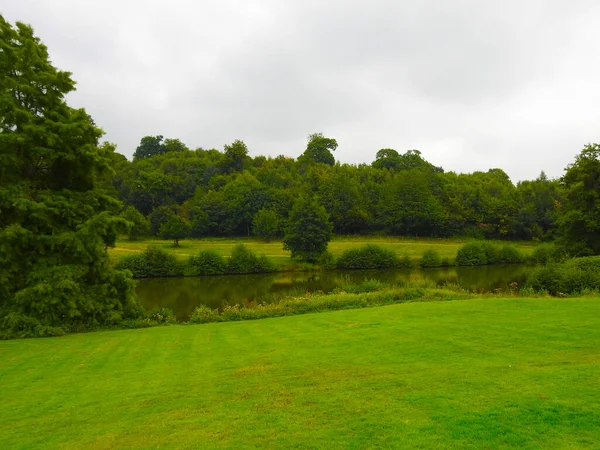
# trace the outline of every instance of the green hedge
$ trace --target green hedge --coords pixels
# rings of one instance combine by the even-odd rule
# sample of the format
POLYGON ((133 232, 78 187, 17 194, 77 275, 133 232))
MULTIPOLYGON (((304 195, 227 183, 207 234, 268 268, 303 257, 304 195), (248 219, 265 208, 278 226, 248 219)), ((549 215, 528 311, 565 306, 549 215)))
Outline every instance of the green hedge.
POLYGON ((393 250, 386 249, 374 244, 367 244, 362 247, 354 249, 346 249, 337 261, 337 267, 341 269, 381 269, 397 267, 401 264, 393 250))
POLYGON ((177 260, 175 256, 161 249, 150 246, 143 253, 126 256, 116 263, 116 268, 122 270, 129 270, 135 278, 167 277, 183 275, 184 270, 183 265, 177 260))
POLYGON ((484 241, 474 241, 466 244, 458 250, 455 263, 459 266, 472 266, 498 264, 509 264, 522 263, 526 260, 524 254, 515 247, 509 244, 499 245, 484 241))
POLYGON ((419 264, 422 268, 427 268, 442 267, 443 263, 442 259, 438 251, 434 249, 429 249, 424 252, 419 264))
POLYGON ((226 271, 230 274, 239 274, 262 273, 275 272, 276 268, 272 261, 268 259, 265 255, 258 256, 253 251, 249 249, 243 244, 237 244, 232 250, 231 256, 227 263, 226 271))
POLYGON ((184 275, 189 276, 218 275, 226 273, 227 267, 227 262, 225 258, 217 252, 212 250, 204 250, 195 255, 190 257, 187 262, 184 269, 184 275))

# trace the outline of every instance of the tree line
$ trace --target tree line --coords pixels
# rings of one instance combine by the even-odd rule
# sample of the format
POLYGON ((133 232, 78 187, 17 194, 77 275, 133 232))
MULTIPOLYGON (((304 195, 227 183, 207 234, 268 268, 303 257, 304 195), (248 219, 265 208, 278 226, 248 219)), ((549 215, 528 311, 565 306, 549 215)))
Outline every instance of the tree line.
POLYGON ((300 198, 311 199, 316 207, 323 207, 335 234, 383 234, 422 237, 445 237, 458 236, 489 239, 552 240, 557 236, 557 223, 565 197, 564 183, 559 180, 549 180, 542 171, 537 179, 513 184, 504 170, 493 168, 487 171, 462 174, 447 172, 424 159, 420 151, 410 150, 402 153, 392 149, 381 149, 371 164, 350 165, 337 163, 332 152, 339 147, 335 139, 318 134, 308 136, 305 152, 296 159, 282 155, 277 157, 251 156, 244 142, 238 139, 221 150, 190 149, 178 139, 165 139, 161 136, 147 136, 142 138, 131 162, 117 153, 113 153, 112 165, 116 174, 106 183, 125 207, 124 217, 137 224, 131 237, 150 236, 173 238, 217 236, 226 237, 255 235, 267 239, 283 236, 295 202, 300 198))

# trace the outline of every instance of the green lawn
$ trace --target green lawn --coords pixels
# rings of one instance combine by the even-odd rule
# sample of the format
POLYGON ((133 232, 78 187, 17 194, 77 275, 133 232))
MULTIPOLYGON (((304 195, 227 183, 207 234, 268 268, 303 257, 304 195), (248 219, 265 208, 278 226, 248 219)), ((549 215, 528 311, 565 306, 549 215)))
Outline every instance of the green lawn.
MULTIPOLYGON (((148 245, 155 245, 173 253, 183 259, 195 254, 202 250, 209 249, 217 251, 224 256, 229 256, 233 247, 240 243, 244 243, 251 249, 260 254, 264 254, 273 259, 279 266, 293 263, 288 251, 283 250, 283 244, 279 241, 267 243, 259 240, 249 238, 247 239, 214 239, 186 240, 180 241, 180 247, 173 247, 172 241, 158 240, 135 241, 119 240, 115 248, 109 250, 112 257, 117 258, 129 254, 143 252, 148 245)), ((462 240, 450 239, 413 239, 386 237, 360 237, 336 238, 331 241, 328 248, 336 257, 340 256, 345 249, 356 248, 371 243, 394 250, 400 256, 407 255, 413 259, 420 259, 425 250, 432 248, 437 250, 443 258, 455 258, 457 251, 466 242, 462 240)), ((535 247, 535 243, 525 242, 510 242, 526 254, 530 254, 535 247)), ((492 241, 502 244, 506 241, 492 241)))
POLYGON ((600 444, 600 297, 576 299, 482 299, 433 303, 417 303, 253 321, 92 333, 58 338, 0 342, 0 449, 225 448, 474 448, 598 448, 600 444))

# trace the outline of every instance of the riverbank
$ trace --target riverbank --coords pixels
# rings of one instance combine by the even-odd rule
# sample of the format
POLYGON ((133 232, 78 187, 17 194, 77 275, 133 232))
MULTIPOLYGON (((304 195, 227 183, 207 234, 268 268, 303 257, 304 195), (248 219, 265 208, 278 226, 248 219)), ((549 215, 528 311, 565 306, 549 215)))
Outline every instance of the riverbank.
POLYGON ((592 448, 600 439, 600 385, 596 382, 600 369, 596 355, 600 346, 600 298, 538 299, 512 297, 408 304, 252 321, 91 333, 48 339, 0 342, 0 388, 4 394, 0 407, 0 448, 288 448, 292 447, 323 448, 375 447, 390 448, 592 448))
MULTIPOLYGON (((230 255, 233 248, 241 243, 254 253, 266 256, 275 266, 278 271, 289 271, 306 270, 306 266, 292 259, 289 251, 284 251, 282 241, 266 242, 251 238, 241 239, 213 239, 181 240, 179 247, 174 247, 172 241, 158 240, 142 240, 138 241, 118 240, 115 247, 108 250, 112 260, 116 262, 129 255, 141 254, 150 246, 164 250, 173 255, 180 261, 184 261, 204 250, 211 250, 226 258, 230 255)), ((407 256, 412 262, 416 266, 427 250, 435 250, 441 258, 450 261, 454 260, 458 251, 470 239, 440 239, 420 238, 416 239, 388 237, 358 236, 350 237, 336 237, 329 243, 328 250, 335 258, 339 258, 345 250, 361 248, 366 244, 374 244, 386 249, 394 251, 399 258, 407 256)), ((486 241, 499 246, 507 244, 513 245, 526 256, 531 255, 537 244, 533 242, 499 241, 486 241)))

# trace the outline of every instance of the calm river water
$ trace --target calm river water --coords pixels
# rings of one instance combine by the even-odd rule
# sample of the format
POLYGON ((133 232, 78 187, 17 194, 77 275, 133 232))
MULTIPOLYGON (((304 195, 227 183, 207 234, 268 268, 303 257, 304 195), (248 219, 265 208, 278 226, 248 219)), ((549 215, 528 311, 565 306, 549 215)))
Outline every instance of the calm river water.
POLYGON ((226 304, 246 304, 253 301, 273 301, 282 296, 321 291, 327 293, 344 284, 351 283, 359 283, 367 279, 373 279, 389 284, 418 279, 429 279, 441 285, 447 282, 456 283, 467 289, 480 292, 487 292, 496 289, 506 289, 512 282, 523 283, 533 267, 522 265, 502 265, 499 266, 465 267, 413 270, 305 272, 282 273, 253 275, 169 278, 142 279, 138 281, 136 290, 140 303, 148 308, 163 307, 172 309, 179 320, 186 320, 197 306, 204 304, 212 308, 219 308, 226 304))

